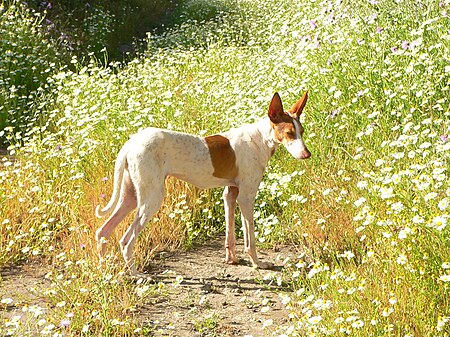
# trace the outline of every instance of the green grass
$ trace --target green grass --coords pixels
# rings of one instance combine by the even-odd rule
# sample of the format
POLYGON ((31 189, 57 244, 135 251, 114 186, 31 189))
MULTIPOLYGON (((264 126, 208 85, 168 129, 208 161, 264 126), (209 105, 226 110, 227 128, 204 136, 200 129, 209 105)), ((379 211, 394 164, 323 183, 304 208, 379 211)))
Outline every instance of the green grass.
POLYGON ((216 336, 215 329, 219 326, 220 322, 220 317, 219 317, 215 314, 211 314, 204 318, 198 320, 194 322, 194 330, 201 334, 203 336, 216 336))
MULTIPOLYGON (((49 79, 52 100, 35 103, 36 112, 50 117, 19 134, 7 128, 3 133, 12 143, 9 149, 16 162, 3 161, 0 190, 0 266, 41 256, 71 266, 53 281, 55 290, 50 300, 55 305, 74 297, 81 304, 50 311, 41 317, 57 331, 63 331, 58 322, 72 312, 70 334, 78 336, 87 323, 91 335, 120 333, 140 335, 133 308, 146 298, 135 296, 135 286, 126 282, 116 267, 107 272, 97 266, 93 238, 99 223, 92 211, 110 195, 114 158, 130 134, 150 125, 199 134, 209 134, 264 117, 272 94, 278 90, 287 109, 307 89, 310 94, 304 117, 307 144, 313 155, 307 162, 297 162, 281 147, 271 162, 257 198, 256 217, 259 244, 268 245, 282 241, 298 245, 305 253, 286 262, 285 272, 275 274, 295 290, 283 296, 291 320, 280 326, 266 324, 269 332, 294 336, 350 335, 355 336, 449 336, 449 208, 450 118, 449 102, 450 62, 449 3, 445 1, 295 2, 238 2, 225 0, 207 4, 200 1, 188 3, 184 9, 206 6, 205 21, 184 20, 181 27, 150 38, 148 54, 124 66, 103 68, 92 61, 86 64, 76 63, 77 72, 62 70, 49 79)), ((177 246, 193 242, 224 227, 220 190, 201 191, 181 182, 170 180, 165 204, 139 240, 136 251, 140 268, 146 265, 148 247, 177 246)), ((119 258, 116 235, 109 244, 113 255, 119 258)), ((15 330, 18 335, 27 327, 20 326, 15 330)), ((158 289, 146 289, 149 297, 158 289)))

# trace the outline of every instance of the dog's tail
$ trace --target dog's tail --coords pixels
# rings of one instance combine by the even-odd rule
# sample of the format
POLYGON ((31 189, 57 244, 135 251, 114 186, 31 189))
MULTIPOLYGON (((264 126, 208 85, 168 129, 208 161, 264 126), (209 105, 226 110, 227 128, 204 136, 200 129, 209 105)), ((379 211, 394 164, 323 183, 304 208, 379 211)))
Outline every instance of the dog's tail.
POLYGON ((121 187, 122 183, 123 175, 127 162, 126 156, 128 151, 125 145, 119 152, 115 164, 114 174, 113 191, 111 198, 107 205, 101 209, 99 204, 96 208, 95 212, 97 217, 100 218, 111 212, 114 209, 118 202, 121 187))

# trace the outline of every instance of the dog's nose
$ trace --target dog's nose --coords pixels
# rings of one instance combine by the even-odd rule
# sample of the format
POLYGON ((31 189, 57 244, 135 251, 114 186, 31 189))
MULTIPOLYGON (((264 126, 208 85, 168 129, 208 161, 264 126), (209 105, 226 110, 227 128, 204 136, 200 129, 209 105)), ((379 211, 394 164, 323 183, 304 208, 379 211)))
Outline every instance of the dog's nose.
POLYGON ((301 158, 304 159, 309 159, 307 158, 311 157, 311 153, 310 151, 306 149, 306 150, 303 151, 301 155, 301 158))

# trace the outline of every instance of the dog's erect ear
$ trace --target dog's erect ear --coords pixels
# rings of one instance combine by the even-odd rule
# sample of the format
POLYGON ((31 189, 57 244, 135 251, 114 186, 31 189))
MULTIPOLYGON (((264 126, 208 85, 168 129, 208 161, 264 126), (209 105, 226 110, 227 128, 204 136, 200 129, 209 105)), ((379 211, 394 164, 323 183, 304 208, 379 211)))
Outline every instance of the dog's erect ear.
POLYGON ((275 123, 279 122, 281 118, 284 113, 281 99, 278 93, 274 93, 273 97, 269 106, 268 115, 271 121, 275 123))
POLYGON ((302 97, 297 101, 289 111, 290 115, 293 117, 297 119, 299 118, 306 104, 308 97, 308 92, 306 91, 302 97))

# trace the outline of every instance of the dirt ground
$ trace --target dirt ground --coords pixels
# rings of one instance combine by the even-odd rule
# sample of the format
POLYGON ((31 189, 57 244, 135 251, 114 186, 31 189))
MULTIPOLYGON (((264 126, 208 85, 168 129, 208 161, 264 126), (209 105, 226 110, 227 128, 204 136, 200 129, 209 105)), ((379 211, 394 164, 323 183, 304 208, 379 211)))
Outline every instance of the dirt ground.
MULTIPOLYGON (((239 265, 228 265, 223 263, 224 251, 222 240, 215 240, 196 249, 172 254, 164 254, 161 258, 154 260, 155 265, 149 273, 154 278, 156 282, 173 283, 177 276, 182 276, 183 280, 177 289, 164 301, 142 309, 142 320, 146 326, 152 325, 155 330, 155 336, 251 336, 255 337, 267 335, 262 323, 270 319, 277 323, 285 323, 289 313, 284 310, 277 292, 283 289, 274 282, 270 282, 265 276, 281 270, 282 261, 289 253, 288 249, 277 250, 259 250, 259 256, 262 260, 272 262, 276 265, 273 270, 257 270, 251 267, 247 261, 242 259, 239 265)), ((243 248, 242 242, 238 242, 237 252, 242 252, 243 248)))
MULTIPOLYGON (((142 327, 142 334, 148 336, 169 336, 173 337, 210 336, 268 336, 268 330, 262 326, 270 320, 275 324, 287 323, 288 312, 284 309, 278 294, 279 291, 287 291, 268 279, 267 274, 272 275, 280 272, 283 259, 290 254, 288 247, 275 250, 258 250, 260 259, 276 264, 273 270, 257 270, 251 267, 243 253, 242 241, 238 241, 237 253, 242 259, 239 265, 228 265, 223 262, 224 254, 223 239, 221 238, 187 251, 166 253, 160 253, 152 262, 147 274, 154 282, 168 284, 180 283, 176 286, 171 286, 168 293, 138 308, 138 319, 142 327)), ((45 306, 45 300, 39 298, 40 289, 46 288, 45 269, 35 264, 1 270, 3 292, 17 299, 23 298, 23 303, 33 303, 45 306)))

